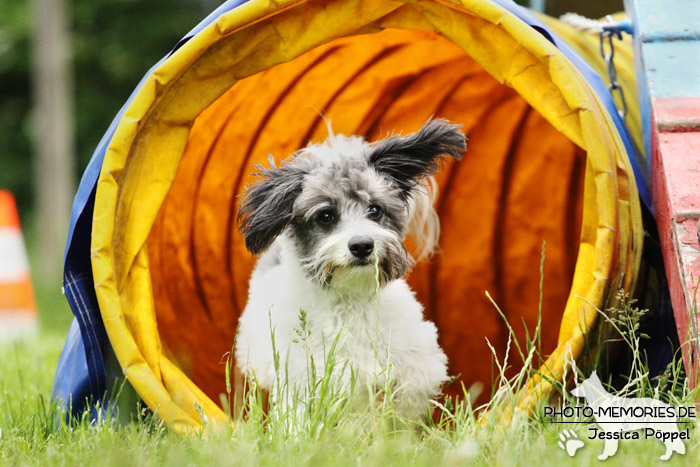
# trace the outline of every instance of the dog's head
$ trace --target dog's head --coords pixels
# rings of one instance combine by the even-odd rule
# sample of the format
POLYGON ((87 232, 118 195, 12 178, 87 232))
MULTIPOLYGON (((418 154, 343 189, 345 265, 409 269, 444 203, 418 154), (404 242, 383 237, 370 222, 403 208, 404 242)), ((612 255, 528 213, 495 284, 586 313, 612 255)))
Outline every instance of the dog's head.
POLYGON ((378 266, 380 285, 401 277, 413 262, 403 244, 409 220, 409 201, 422 186, 421 181, 436 172, 446 155, 459 159, 466 148, 466 139, 458 126, 441 119, 429 119, 419 131, 405 136, 395 136, 370 144, 360 137, 331 136, 322 144, 312 145, 300 150, 278 168, 270 156, 270 168, 258 167, 259 181, 247 188, 242 200, 238 217, 240 231, 244 235, 247 249, 255 254, 263 252, 282 233, 291 239, 302 268, 311 280, 328 287, 341 287, 356 280, 375 279, 375 262, 378 266))
POLYGON ((584 386, 585 382, 580 385, 572 389, 570 393, 575 397, 581 398, 585 398, 586 391, 584 386))
POLYGON ((595 370, 591 374, 589 378, 585 380, 578 386, 571 390, 571 394, 576 397, 582 398, 591 399, 598 396, 604 392, 602 384, 595 370))

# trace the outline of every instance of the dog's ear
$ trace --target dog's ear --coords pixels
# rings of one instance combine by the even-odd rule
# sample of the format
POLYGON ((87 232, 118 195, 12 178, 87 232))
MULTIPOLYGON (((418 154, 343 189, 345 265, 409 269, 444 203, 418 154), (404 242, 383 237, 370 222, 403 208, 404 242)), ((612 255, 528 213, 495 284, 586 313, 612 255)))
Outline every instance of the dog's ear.
POLYGON ((444 119, 434 119, 430 117, 419 131, 405 136, 393 136, 375 143, 369 157, 369 162, 379 172, 387 176, 399 187, 404 198, 408 196, 419 180, 437 172, 446 155, 460 160, 466 148, 466 136, 460 131, 461 125, 452 124, 444 119))
POLYGON ((252 254, 258 254, 267 249, 274 240, 285 228, 291 221, 294 202, 302 191, 304 171, 293 165, 285 165, 276 168, 273 158, 269 156, 270 168, 266 169, 260 165, 256 165, 258 181, 246 189, 241 202, 237 219, 240 233, 245 237, 246 247, 252 254))

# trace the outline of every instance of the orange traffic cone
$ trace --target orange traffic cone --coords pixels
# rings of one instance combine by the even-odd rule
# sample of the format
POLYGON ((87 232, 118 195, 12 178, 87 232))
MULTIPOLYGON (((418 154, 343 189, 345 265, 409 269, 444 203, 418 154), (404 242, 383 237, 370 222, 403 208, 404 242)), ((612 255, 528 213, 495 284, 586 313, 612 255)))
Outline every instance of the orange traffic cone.
POLYGON ((35 333, 38 327, 37 322, 37 309, 29 274, 29 268, 27 255, 21 232, 14 196, 8 191, 0 189, 0 340, 11 340, 35 333))

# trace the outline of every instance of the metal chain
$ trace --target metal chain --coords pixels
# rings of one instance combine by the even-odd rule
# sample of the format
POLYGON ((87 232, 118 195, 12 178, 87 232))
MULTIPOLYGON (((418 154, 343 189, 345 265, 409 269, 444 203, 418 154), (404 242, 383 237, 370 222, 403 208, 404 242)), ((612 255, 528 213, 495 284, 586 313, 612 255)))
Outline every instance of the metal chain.
POLYGON ((604 26, 602 31, 599 33, 600 43, 600 53, 607 66, 609 81, 608 88, 613 98, 616 91, 619 95, 622 108, 617 110, 619 115, 623 120, 627 114, 628 109, 623 89, 617 79, 617 71, 614 64, 614 60, 615 50, 613 42, 613 38, 622 39, 622 29, 615 22, 608 26, 604 26), (606 52, 606 41, 608 45, 609 52, 606 52))

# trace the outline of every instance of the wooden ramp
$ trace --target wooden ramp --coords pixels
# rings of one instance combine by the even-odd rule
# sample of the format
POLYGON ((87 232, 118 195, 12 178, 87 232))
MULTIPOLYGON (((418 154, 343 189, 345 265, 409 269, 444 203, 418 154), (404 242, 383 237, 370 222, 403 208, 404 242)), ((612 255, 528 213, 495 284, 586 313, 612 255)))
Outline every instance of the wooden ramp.
POLYGON ((684 362, 692 388, 698 384, 700 351, 696 300, 700 276, 700 247, 698 243, 698 220, 700 216, 700 2, 684 0, 625 0, 625 8, 634 26, 635 55, 645 148, 648 159, 653 201, 678 333, 682 345, 684 362))

